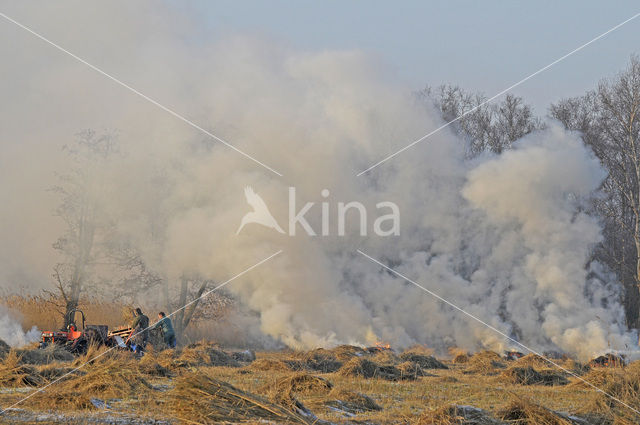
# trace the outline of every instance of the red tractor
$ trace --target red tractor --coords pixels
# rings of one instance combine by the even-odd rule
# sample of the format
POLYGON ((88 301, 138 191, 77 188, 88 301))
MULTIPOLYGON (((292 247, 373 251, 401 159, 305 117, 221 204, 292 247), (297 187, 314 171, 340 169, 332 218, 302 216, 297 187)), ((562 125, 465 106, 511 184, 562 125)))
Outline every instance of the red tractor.
POLYGON ((117 345, 125 348, 124 341, 130 336, 133 331, 130 327, 121 327, 109 333, 107 325, 85 325, 85 316, 82 310, 78 309, 74 309, 68 313, 66 322, 70 324, 65 329, 58 331, 43 331, 40 344, 40 348, 45 348, 51 344, 58 344, 75 354, 85 354, 90 344, 113 346, 117 345), (81 327, 78 326, 76 318, 78 312, 81 320, 81 327))

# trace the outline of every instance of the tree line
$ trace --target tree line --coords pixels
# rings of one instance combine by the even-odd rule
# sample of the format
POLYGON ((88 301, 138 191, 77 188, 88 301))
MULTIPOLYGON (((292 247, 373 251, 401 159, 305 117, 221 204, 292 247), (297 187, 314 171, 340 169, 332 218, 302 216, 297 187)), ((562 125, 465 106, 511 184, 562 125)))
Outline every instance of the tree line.
MULTIPOLYGON (((608 173, 600 188, 603 196, 595 197, 592 205, 593 211, 602 221, 604 239, 594 250, 593 259, 605 264, 616 276, 623 289, 623 302, 627 324, 631 328, 640 328, 640 72, 640 59, 634 54, 625 68, 612 78, 604 79, 593 89, 581 96, 563 99, 549 106, 546 117, 558 121, 568 130, 577 131, 582 140, 593 152, 608 173)), ((468 92, 458 86, 444 85, 435 89, 428 87, 418 93, 420 98, 435 105, 447 122, 474 108, 472 112, 453 123, 453 129, 467 141, 467 153, 470 158, 487 151, 498 154, 513 147, 521 137, 545 127, 545 121, 533 113, 533 109, 520 97, 509 94, 499 103, 482 104, 487 99, 481 94, 468 92)))

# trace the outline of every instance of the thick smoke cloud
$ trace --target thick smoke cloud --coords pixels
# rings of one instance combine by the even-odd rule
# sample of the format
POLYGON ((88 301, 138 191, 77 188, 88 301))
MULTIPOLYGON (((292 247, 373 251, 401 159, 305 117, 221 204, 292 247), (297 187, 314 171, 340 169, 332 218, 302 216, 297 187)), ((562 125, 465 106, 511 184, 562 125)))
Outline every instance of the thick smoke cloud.
POLYGON ((63 7, 7 5, 8 13, 143 92, 160 101, 284 174, 281 178, 214 141, 13 26, 1 25, 2 38, 16 41, 2 44, 3 55, 12 59, 0 84, 7 95, 1 104, 2 134, 2 239, 7 242, 0 252, 5 287, 25 284, 30 289, 46 286, 55 257, 51 247, 62 225, 51 213, 56 198, 47 191, 54 172, 68 166, 59 149, 84 127, 116 134, 124 154, 101 169, 100 197, 104 214, 117 223, 117 231, 141 250, 148 265, 175 284, 182 275, 197 275, 221 282, 279 250, 284 253, 228 285, 228 289, 260 317, 260 331, 296 348, 345 343, 368 344, 381 340, 400 347, 419 342, 441 349, 454 345, 469 349, 509 347, 508 341, 392 275, 355 252, 360 248, 474 315, 537 349, 559 349, 583 357, 628 344, 613 278, 597 264, 589 264, 590 249, 601 239, 597 218, 583 213, 583 204, 604 177, 603 170, 577 138, 554 127, 516 143, 517 148, 500 156, 466 161, 463 142, 445 130, 359 178, 357 172, 442 124, 437 112, 416 102, 409 88, 397 85, 376 60, 355 51, 298 52, 271 41, 233 35, 214 40, 198 20, 152 4, 88 7, 76 2, 63 7), (299 226, 294 237, 252 224, 237 235, 240 218, 249 210, 242 189, 249 184, 264 198, 275 218, 286 229, 289 187, 296 187, 298 209, 306 202, 316 202, 306 217, 318 234, 322 220, 321 201, 329 204, 330 236, 308 237, 299 226), (378 237, 371 231, 378 201, 395 201, 401 212, 400 236, 378 237), (355 215, 349 217, 346 237, 337 236, 337 202, 361 201, 367 208, 369 236, 361 238, 355 215), (145 21, 122 18, 145 15, 145 21))

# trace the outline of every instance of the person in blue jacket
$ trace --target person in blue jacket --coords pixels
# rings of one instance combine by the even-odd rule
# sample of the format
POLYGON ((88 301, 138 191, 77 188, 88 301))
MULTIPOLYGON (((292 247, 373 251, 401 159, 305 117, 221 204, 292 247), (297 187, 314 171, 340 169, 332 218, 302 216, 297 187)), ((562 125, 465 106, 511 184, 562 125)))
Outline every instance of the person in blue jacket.
POLYGON ((174 329, 170 318, 166 316, 164 312, 158 312, 158 321, 153 327, 154 329, 159 328, 161 329, 164 341, 166 345, 170 348, 176 348, 176 338, 174 329))

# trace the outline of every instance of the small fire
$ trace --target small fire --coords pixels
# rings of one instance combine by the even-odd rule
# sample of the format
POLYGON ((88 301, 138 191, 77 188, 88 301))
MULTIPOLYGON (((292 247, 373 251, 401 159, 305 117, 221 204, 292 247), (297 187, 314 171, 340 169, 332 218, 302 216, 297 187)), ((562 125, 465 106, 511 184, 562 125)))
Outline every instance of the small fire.
POLYGON ((379 341, 375 343, 375 345, 377 348, 390 350, 391 348, 390 344, 379 341))

